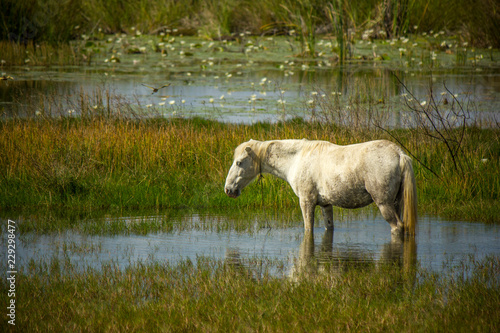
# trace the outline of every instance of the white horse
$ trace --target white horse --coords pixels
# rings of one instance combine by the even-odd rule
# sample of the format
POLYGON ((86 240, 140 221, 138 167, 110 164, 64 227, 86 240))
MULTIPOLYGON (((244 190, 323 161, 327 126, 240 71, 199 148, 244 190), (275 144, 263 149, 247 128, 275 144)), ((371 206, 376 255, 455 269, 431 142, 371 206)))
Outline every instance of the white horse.
POLYGON ((404 153, 400 147, 390 141, 380 140, 344 146, 336 145, 326 141, 311 141, 305 139, 301 140, 250 141, 243 143, 236 148, 233 163, 226 178, 225 193, 232 198, 238 197, 243 189, 260 173, 270 173, 288 182, 299 199, 304 221, 305 231, 312 230, 314 226, 314 213, 316 205, 321 206, 327 229, 333 229, 333 206, 352 209, 363 207, 373 202, 377 204, 381 213, 390 225, 392 235, 403 235, 403 231, 411 235, 415 235, 415 227, 417 220, 417 202, 416 187, 411 158, 404 153))

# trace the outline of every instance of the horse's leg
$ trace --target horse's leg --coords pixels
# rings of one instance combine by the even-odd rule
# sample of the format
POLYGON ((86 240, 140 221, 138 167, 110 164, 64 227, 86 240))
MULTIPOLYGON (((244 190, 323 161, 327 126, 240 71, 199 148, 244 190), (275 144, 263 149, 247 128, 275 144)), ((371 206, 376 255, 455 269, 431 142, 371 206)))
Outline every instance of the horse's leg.
POLYGON ((402 235, 403 229, 403 224, 397 212, 397 208, 392 205, 388 204, 378 204, 378 206, 380 210, 382 215, 391 226, 391 233, 394 235, 402 235))
POLYGON ((314 216, 315 208, 316 204, 311 201, 306 199, 300 198, 300 206, 301 208, 304 221, 304 226, 305 230, 313 230, 314 224, 314 216))
POLYGON ((328 205, 328 206, 321 207, 325 223, 325 228, 328 230, 332 230, 334 229, 333 216, 333 209, 332 205, 328 205))

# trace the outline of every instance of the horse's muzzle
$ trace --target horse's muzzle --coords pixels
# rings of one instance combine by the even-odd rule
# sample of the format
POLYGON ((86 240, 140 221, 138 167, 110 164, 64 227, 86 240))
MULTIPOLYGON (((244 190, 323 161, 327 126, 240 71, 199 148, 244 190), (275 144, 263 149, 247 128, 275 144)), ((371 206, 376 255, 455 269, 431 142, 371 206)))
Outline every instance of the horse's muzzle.
POLYGON ((232 190, 227 187, 225 188, 225 192, 229 197, 233 198, 237 198, 239 196, 240 192, 238 189, 232 190))

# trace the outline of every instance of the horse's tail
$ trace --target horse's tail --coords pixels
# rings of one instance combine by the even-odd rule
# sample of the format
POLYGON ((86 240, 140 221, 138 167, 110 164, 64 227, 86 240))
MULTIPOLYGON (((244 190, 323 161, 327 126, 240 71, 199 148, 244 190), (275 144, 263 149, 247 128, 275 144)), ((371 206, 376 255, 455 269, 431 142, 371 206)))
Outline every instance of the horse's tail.
POLYGON ((401 154, 400 159, 400 165, 402 172, 401 194, 400 207, 402 210, 402 216, 405 232, 412 236, 415 236, 415 229, 417 222, 417 191, 415 178, 411 158, 405 154, 401 154))

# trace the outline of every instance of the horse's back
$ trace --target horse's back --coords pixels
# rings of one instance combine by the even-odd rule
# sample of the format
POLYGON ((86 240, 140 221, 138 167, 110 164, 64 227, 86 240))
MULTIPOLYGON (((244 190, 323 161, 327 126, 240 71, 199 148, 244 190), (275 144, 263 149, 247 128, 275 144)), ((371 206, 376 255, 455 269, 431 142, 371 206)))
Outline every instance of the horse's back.
POLYGON ((349 170, 360 168, 366 169, 368 171, 387 166, 392 166, 399 163, 399 158, 402 152, 399 146, 387 140, 377 140, 348 145, 338 145, 325 141, 310 141, 305 144, 299 160, 308 168, 318 166, 322 168, 345 167, 349 170))
POLYGON ((372 202, 374 197, 379 197, 378 193, 389 187, 394 187, 398 185, 400 170, 399 164, 401 149, 392 142, 384 140, 379 140, 349 145, 336 145, 325 141, 309 142, 306 150, 302 152, 297 162, 295 179, 290 183, 294 188, 316 192, 318 196, 318 204, 332 204, 336 206, 347 208, 355 208, 364 206, 372 202))
MULTIPOLYGON (((400 175, 400 157, 403 152, 396 144, 386 140, 376 140, 358 144, 343 146, 337 150, 342 152, 344 156, 342 159, 343 162, 341 171, 353 174, 354 177, 365 183, 372 182, 386 182, 391 178, 400 175)), ((338 157, 333 157, 334 160, 339 161, 338 157)))

